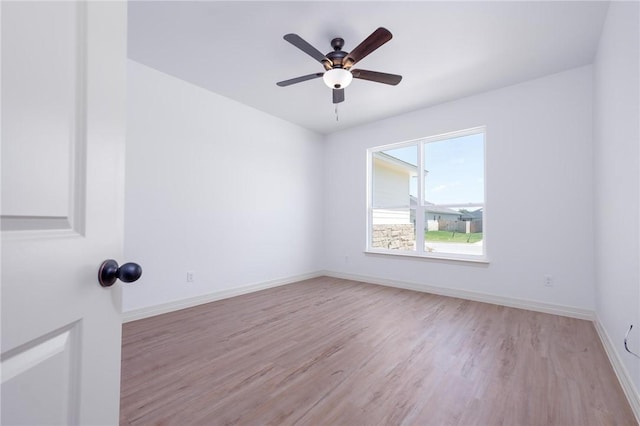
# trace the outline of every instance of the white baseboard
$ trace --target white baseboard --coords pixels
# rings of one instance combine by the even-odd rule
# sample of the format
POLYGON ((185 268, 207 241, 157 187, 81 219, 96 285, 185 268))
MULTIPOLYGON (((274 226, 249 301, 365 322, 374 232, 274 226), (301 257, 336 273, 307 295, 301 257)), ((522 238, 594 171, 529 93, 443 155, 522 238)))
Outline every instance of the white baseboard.
POLYGON ((593 321, 594 317, 593 311, 574 307, 564 306, 487 294, 427 285, 423 284, 404 281, 385 279, 369 276, 326 271, 321 271, 278 279, 210 293, 194 297, 123 312, 123 322, 129 322, 207 303, 279 286, 322 276, 326 276, 399 288, 488 303, 564 316, 593 321))
POLYGON ((594 317, 593 311, 575 307, 558 305, 521 299, 505 297, 477 292, 440 287, 411 282, 378 278, 369 276, 358 275, 342 273, 331 271, 323 271, 326 276, 351 280, 423 292, 493 304, 564 316, 592 321, 594 317))
POLYGON ((171 312, 191 307, 211 302, 254 292, 297 282, 325 275, 319 271, 311 273, 299 275, 247 285, 231 289, 223 290, 194 297, 170 302, 158 305, 123 312, 122 319, 123 323, 129 322, 171 312))
POLYGON ((639 425, 640 423, 640 395, 634 385, 630 375, 621 360, 619 353, 616 349, 609 335, 596 314, 594 321, 594 325, 617 377, 634 413, 634 414, 639 425))

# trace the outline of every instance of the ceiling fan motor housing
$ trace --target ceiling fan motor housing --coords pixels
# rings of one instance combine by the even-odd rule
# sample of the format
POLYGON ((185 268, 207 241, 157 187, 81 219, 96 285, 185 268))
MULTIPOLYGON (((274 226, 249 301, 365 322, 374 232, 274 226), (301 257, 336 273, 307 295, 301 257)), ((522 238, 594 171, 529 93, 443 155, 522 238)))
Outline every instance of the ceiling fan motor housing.
POLYGON ((335 38, 331 41, 331 45, 334 49, 334 51, 327 53, 326 56, 331 62, 332 65, 331 68, 343 68, 343 59, 347 56, 347 52, 341 50, 344 45, 344 40, 341 38, 335 38))

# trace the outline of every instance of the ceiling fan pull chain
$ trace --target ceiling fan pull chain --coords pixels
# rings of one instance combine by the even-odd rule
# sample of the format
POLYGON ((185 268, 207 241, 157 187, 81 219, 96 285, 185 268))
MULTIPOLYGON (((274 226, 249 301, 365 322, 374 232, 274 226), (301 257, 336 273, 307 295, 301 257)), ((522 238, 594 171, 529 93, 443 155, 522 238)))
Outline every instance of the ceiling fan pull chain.
POLYGON ((338 110, 338 106, 339 105, 335 104, 335 110, 336 120, 338 123, 339 119, 338 110))

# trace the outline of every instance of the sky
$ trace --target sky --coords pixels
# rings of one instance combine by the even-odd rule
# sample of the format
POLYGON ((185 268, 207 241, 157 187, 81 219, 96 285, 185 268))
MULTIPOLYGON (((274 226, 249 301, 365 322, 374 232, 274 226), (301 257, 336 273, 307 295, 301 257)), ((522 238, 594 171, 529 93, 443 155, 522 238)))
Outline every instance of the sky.
MULTIPOLYGON (((424 167, 428 172, 425 177, 425 201, 436 204, 451 204, 484 203, 484 134, 481 133, 426 143, 424 149, 424 167)), ((417 146, 402 148, 383 151, 386 153, 410 164, 417 165, 417 146)), ((410 192, 412 196, 417 196, 417 184, 416 179, 412 179, 410 192)))

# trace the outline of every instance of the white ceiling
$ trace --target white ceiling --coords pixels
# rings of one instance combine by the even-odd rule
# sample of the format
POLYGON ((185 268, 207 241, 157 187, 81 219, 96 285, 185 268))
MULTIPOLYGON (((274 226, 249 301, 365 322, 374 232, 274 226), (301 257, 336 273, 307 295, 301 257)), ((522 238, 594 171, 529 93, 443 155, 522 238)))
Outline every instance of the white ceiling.
POLYGON ((260 110, 323 134, 516 83, 592 63, 609 3, 592 1, 436 2, 332 2, 160 1, 134 1, 129 3, 129 58, 260 110), (393 38, 354 67, 403 75, 403 81, 396 87, 357 79, 345 90, 346 101, 338 105, 339 121, 336 120, 330 89, 319 78, 283 88, 275 85, 277 81, 323 71, 322 65, 283 39, 283 34, 296 33, 324 53, 331 51, 330 39, 341 36, 345 41, 345 52, 351 50, 380 25, 392 31, 393 38))

